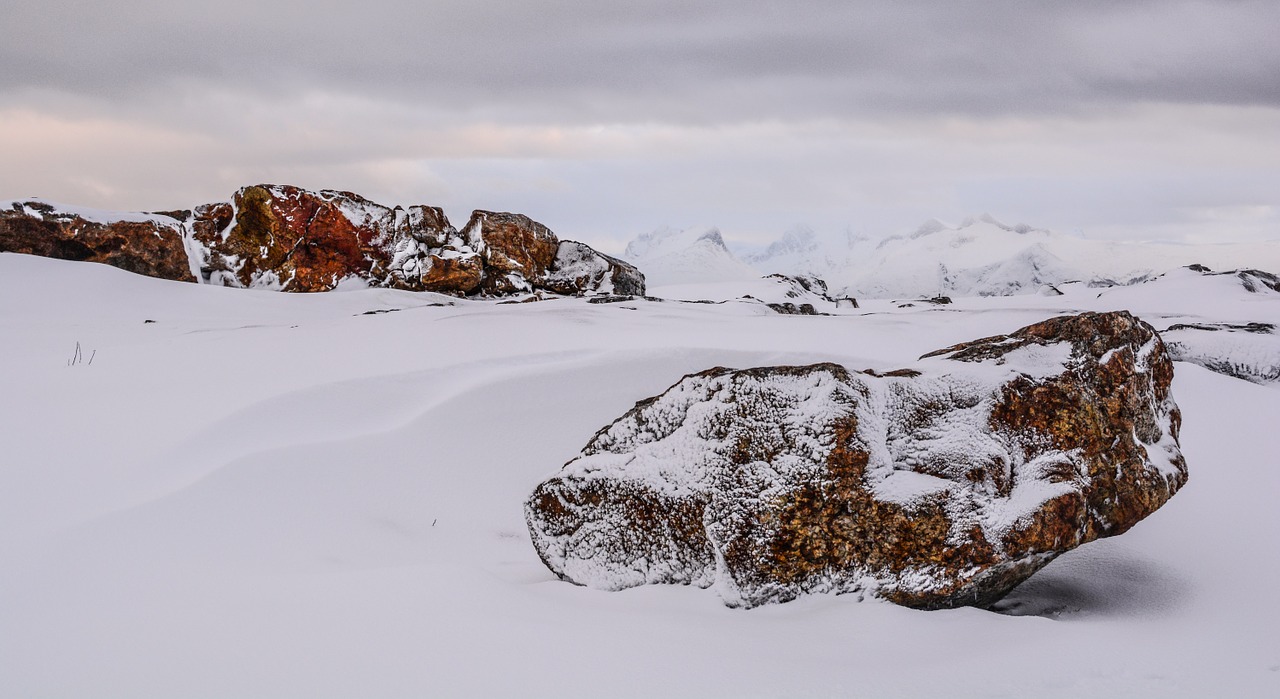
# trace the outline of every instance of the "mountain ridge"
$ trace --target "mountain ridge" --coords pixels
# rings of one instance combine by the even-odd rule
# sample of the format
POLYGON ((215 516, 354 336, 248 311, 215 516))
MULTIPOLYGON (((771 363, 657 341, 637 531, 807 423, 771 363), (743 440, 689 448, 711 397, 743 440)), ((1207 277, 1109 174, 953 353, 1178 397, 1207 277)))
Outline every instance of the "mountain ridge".
MULTIPOLYGON (((1030 294, 1050 285, 1079 281, 1095 286, 1124 285, 1148 279, 1185 265, 1202 264, 1217 269, 1251 268, 1280 269, 1280 241, 1253 243, 1196 244, 1095 240, 1020 223, 1008 225, 990 214, 978 214, 953 225, 931 218, 909 233, 878 239, 847 234, 842 242, 821 238, 805 226, 794 227, 763 249, 734 254, 726 248, 718 263, 723 268, 749 267, 758 275, 816 276, 825 280, 836 295, 864 298, 900 298, 939 295, 968 296, 1030 294)), ((690 283, 679 271, 696 267, 704 253, 684 255, 675 247, 680 238, 668 233, 663 255, 626 257, 649 275, 655 287, 668 283, 690 283)))

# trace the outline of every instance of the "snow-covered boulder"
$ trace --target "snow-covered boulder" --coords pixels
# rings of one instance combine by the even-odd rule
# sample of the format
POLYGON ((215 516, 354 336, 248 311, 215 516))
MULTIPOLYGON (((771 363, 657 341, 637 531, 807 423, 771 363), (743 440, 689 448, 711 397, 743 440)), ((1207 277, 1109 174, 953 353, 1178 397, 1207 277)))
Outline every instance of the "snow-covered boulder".
POLYGON ((804 275, 789 276, 781 274, 771 274, 764 277, 754 284, 750 294, 744 295, 742 299, 759 301, 777 313, 797 315, 821 315, 835 308, 837 303, 827 295, 827 285, 824 281, 816 277, 804 275))
POLYGON ((561 241, 554 261, 540 283, 542 287, 554 293, 569 295, 579 295, 591 292, 625 295, 645 295, 645 276, 632 265, 597 251, 584 244, 573 241, 561 241))
POLYGON ((560 472, 537 487, 525 505, 534 546, 548 567, 564 580, 610 591, 655 582, 714 587, 730 607, 783 602, 806 593, 863 591, 921 609, 990 604, 1061 553, 1095 539, 1122 533, 1166 502, 1188 479, 1177 440, 1181 416, 1169 392, 1173 365, 1154 329, 1124 312, 1057 317, 1004 336, 988 338, 930 353, 910 368, 884 374, 857 372, 835 364, 709 370, 686 377, 659 396, 645 400, 600 432, 560 472))

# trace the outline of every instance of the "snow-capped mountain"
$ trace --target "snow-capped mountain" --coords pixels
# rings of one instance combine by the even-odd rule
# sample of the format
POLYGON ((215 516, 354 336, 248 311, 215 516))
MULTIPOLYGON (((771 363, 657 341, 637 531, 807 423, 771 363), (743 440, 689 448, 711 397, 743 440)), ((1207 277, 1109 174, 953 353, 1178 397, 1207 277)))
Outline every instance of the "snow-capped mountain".
POLYGON ((626 257, 658 284, 732 280, 748 265, 758 275, 773 273, 816 276, 826 280, 833 294, 865 298, 900 298, 941 295, 960 296, 1012 295, 1034 293, 1047 286, 1079 281, 1095 286, 1125 285, 1148 279, 1185 265, 1200 264, 1216 269, 1280 269, 1280 241, 1197 245, 1162 242, 1130 242, 1094 240, 1020 224, 1010 226, 985 213, 952 226, 933 218, 911 233, 876 240, 850 234, 830 242, 802 226, 791 230, 765 249, 733 258, 716 231, 714 251, 695 247, 688 231, 677 233, 665 229, 633 240, 626 257), (666 281, 675 269, 681 271, 679 282, 666 281))
POLYGON ((833 270, 849 266, 852 260, 865 255, 874 246, 869 237, 849 230, 842 235, 834 238, 820 237, 809 226, 800 225, 786 231, 781 238, 761 250, 747 251, 740 254, 741 259, 758 270, 792 276, 826 276, 833 270))
POLYGON ((649 287, 694 283, 749 280, 761 276, 760 272, 737 258, 726 246, 718 228, 693 228, 678 230, 664 227, 638 237, 628 244, 622 258, 642 269, 649 287))

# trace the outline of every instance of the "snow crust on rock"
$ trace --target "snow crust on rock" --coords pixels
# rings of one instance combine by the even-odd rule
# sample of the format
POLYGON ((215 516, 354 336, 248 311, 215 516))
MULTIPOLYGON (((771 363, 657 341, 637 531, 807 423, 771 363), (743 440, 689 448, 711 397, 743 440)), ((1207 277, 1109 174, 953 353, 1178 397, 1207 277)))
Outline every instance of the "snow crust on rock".
POLYGON ((591 285, 597 293, 613 294, 615 290, 611 274, 612 268, 607 257, 586 245, 572 241, 562 241, 557 251, 556 257, 551 268, 545 277, 551 284, 570 283, 578 279, 591 280, 591 285))
POLYGON ((90 223, 107 224, 115 222, 132 222, 151 223, 161 226, 176 228, 180 222, 171 216, 157 213, 114 211, 60 203, 37 197, 21 199, 0 200, 0 210, 8 210, 21 211, 27 215, 42 219, 49 217, 59 220, 78 218, 90 223))
MULTIPOLYGON (((1043 341, 1034 336, 1011 335, 972 356, 964 345, 952 352, 924 358, 915 367, 888 375, 849 371, 835 364, 738 370, 718 368, 687 376, 662 394, 643 402, 601 431, 527 502, 526 514, 534 542, 546 565, 567 581, 613 591, 644 584, 673 583, 713 587, 730 607, 791 600, 802 592, 872 592, 911 599, 1005 575, 1024 565, 1022 578, 1078 542, 1063 541, 1061 550, 1004 548, 1052 500, 1070 495, 1092 502, 1089 466, 1077 448, 1059 449, 1044 441, 1031 450, 1023 434, 998 424, 993 410, 1006 406, 1013 382, 1080 381, 1088 392, 1094 365, 1107 365, 1124 350, 1135 374, 1147 374, 1161 345, 1153 330, 1122 313, 1117 326, 1137 322, 1150 339, 1142 347, 1119 346, 1099 359, 1086 355, 1078 340, 1043 341), (772 509, 808 486, 832 480, 837 449, 866 452, 866 463, 858 477, 877 500, 911 508, 942 505, 948 525, 947 543, 959 548, 976 539, 991 545, 997 558, 960 575, 933 564, 912 564, 896 570, 862 567, 824 569, 795 583, 742 581, 745 572, 725 562, 744 531, 768 530, 773 518, 787 516, 772 509), (836 439, 840 425, 856 426, 849 444, 836 439), (770 455, 754 461, 743 461, 745 448, 770 455)), ((1177 490, 1187 474, 1176 443, 1178 409, 1169 396, 1149 408, 1155 432, 1132 435, 1151 458, 1122 466, 1153 475, 1120 474, 1125 478, 1155 478, 1162 498, 1177 490)))

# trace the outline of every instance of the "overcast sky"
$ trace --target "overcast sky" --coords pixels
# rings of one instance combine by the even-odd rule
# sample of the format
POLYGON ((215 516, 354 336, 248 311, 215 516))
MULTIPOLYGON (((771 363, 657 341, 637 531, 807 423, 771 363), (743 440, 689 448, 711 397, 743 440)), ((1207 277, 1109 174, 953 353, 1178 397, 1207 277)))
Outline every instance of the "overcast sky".
POLYGON ((240 185, 269 182, 352 190, 384 203, 441 205, 459 225, 473 207, 526 212, 562 235, 616 250, 631 236, 662 226, 719 225, 727 237, 764 242, 801 223, 823 233, 860 232, 875 236, 912 229, 929 216, 954 221, 974 212, 1093 237, 1247 240, 1280 238, 1280 2, 1155 0, 818 2, 745 0, 632 0, 621 2, 434 0, 155 2, 151 0, 11 0, 0 24, 0 198, 31 196, 112 209, 166 209, 225 199, 240 185))

